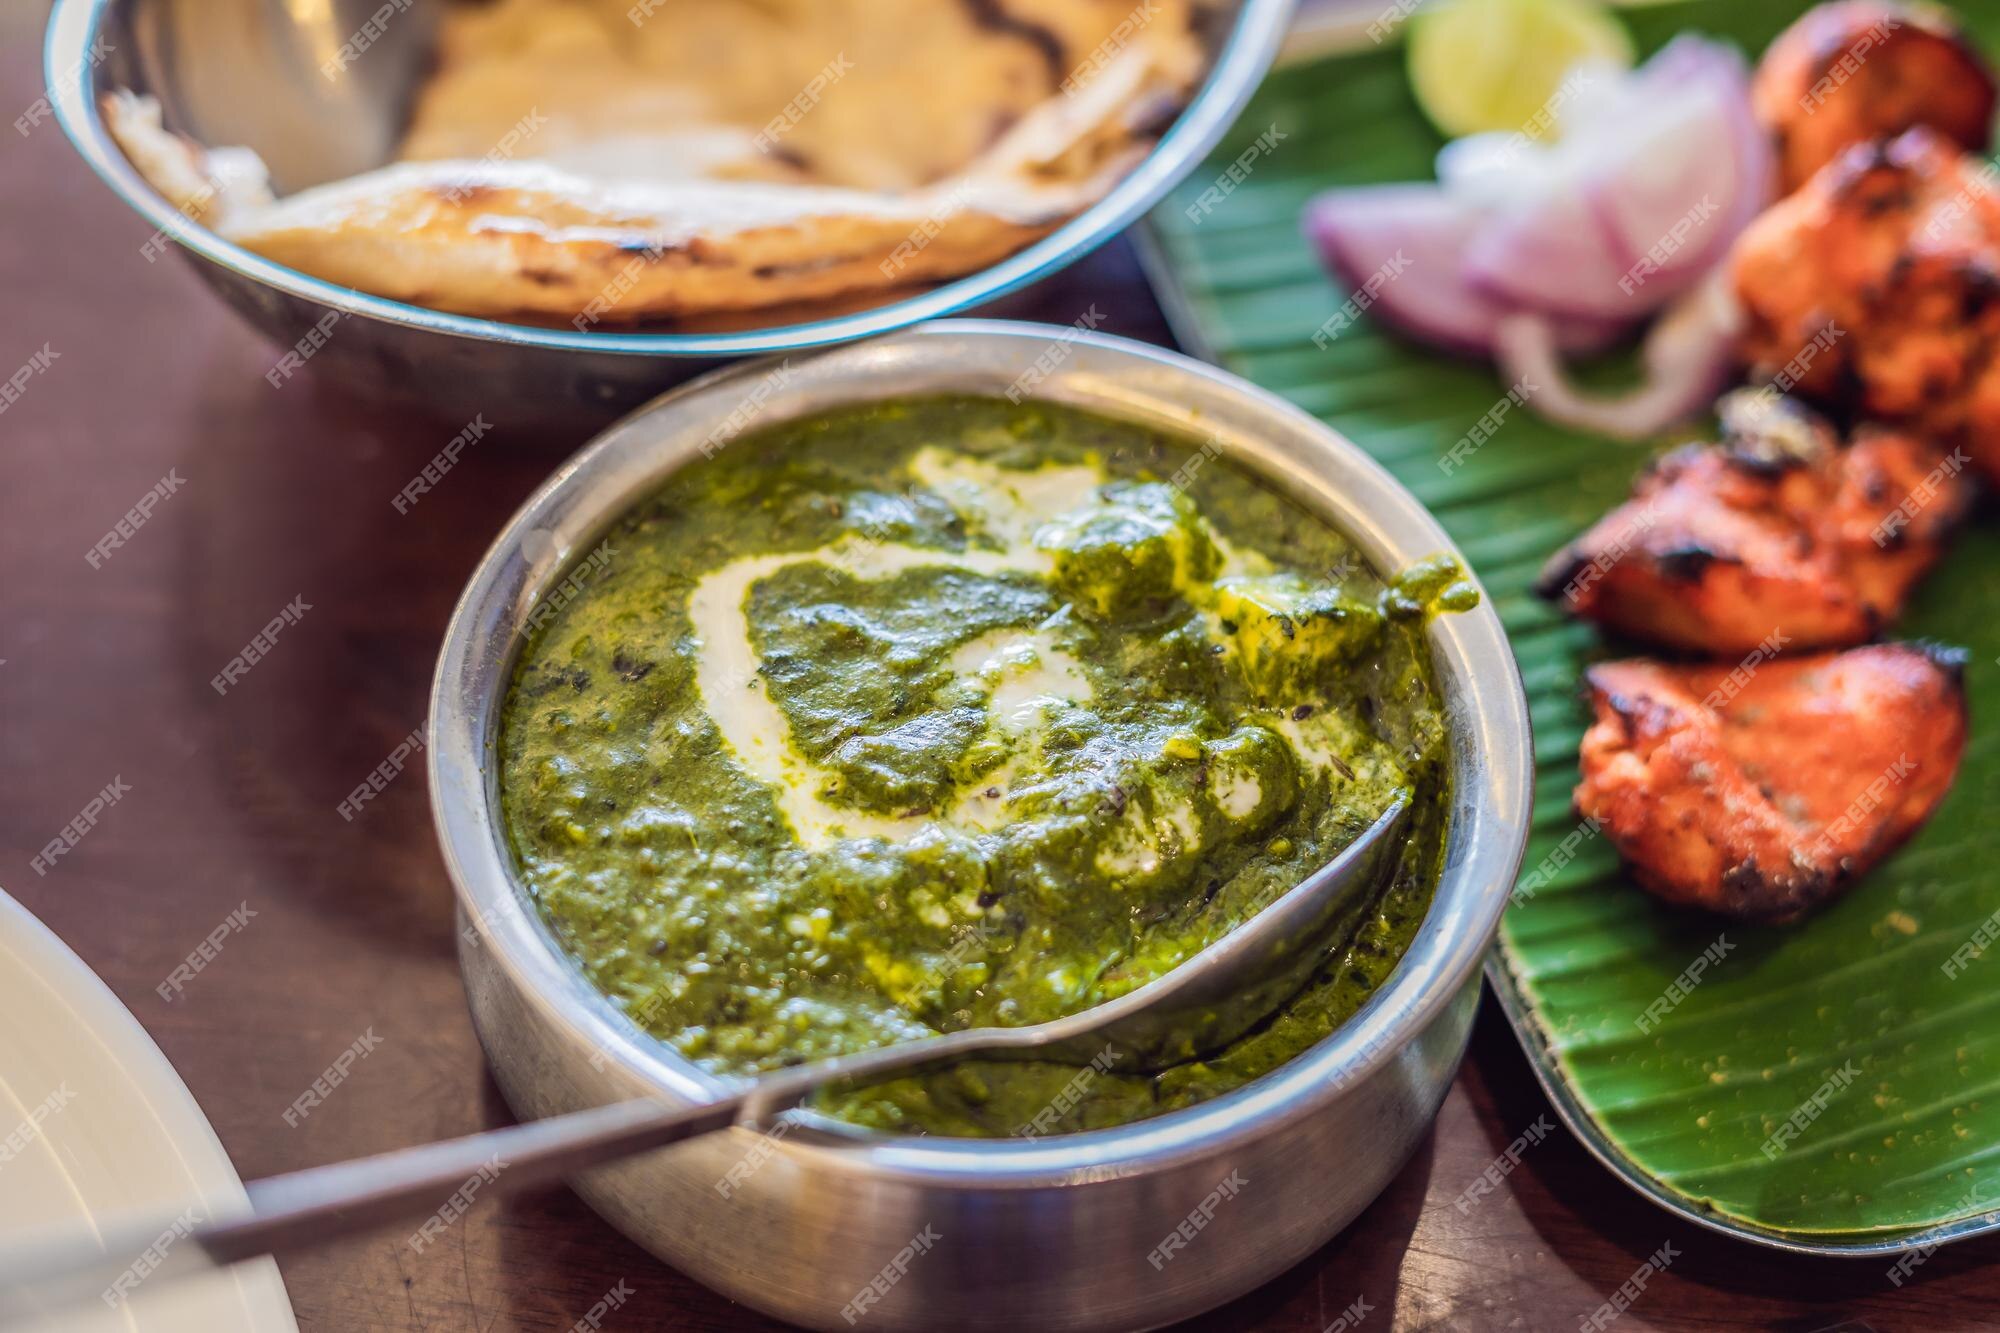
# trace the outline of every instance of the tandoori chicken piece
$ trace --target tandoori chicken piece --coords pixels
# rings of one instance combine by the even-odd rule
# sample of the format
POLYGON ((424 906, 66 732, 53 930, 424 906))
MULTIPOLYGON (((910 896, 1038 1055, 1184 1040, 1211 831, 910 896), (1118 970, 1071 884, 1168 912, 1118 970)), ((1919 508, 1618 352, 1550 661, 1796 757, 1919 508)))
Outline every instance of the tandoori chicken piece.
POLYGON ((1684 446, 1660 459, 1637 479, 1633 496, 1551 559, 1536 590, 1572 613, 1651 643, 1724 656, 1849 646, 1872 640, 1895 617, 1916 581, 1934 564, 1972 497, 1963 454, 1948 453, 1906 433, 1864 426, 1845 446, 1822 420, 1770 391, 1739 391, 1722 400, 1723 443, 1684 446))
POLYGON ((1942 8, 1883 0, 1839 0, 1810 9, 1769 45, 1757 69, 1753 89, 1754 110, 1778 143, 1782 189, 1790 193, 1851 145, 1895 135, 1919 126, 1929 127, 1967 151, 1983 152, 1988 145, 1997 101, 1993 72, 1942 8))
POLYGON ((1964 153, 1937 134, 1922 129, 1850 148, 1796 193, 1763 213, 1739 238, 1732 258, 1734 286, 1746 318, 1740 350, 1753 378, 1804 394, 1845 414, 1907 424, 1947 446, 1963 444, 1977 468, 2000 481, 2000 184, 2000 168, 1964 153))
POLYGON ((1789 921, 1838 895, 1915 831, 1939 805, 1955 777, 1967 731, 1962 651, 1918 645, 1884 644, 1839 653, 1728 666, 1678 666, 1640 659, 1602 663, 1586 674, 1596 719, 1583 739, 1576 809, 1599 824, 1643 888, 1668 901, 1755 921, 1789 921))

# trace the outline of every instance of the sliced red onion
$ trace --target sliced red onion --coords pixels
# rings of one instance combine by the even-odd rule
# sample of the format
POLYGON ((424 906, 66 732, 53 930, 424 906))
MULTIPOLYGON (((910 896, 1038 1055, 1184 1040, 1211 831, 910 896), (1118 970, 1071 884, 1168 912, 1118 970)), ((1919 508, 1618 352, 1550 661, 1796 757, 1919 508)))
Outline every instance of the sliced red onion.
POLYGON ((1717 150, 1730 142, 1731 116, 1726 100, 1707 87, 1689 86, 1659 103, 1649 121, 1640 125, 1621 159, 1592 175, 1586 188, 1592 205, 1630 271, 1651 251, 1656 277, 1703 269, 1712 263, 1716 237, 1725 223, 1718 215, 1735 200, 1739 179, 1733 152, 1717 150))
POLYGON ((1619 243, 1594 204, 1589 182, 1567 169, 1539 192, 1504 210, 1470 239, 1462 258, 1466 285, 1495 303, 1561 318, 1631 321, 1647 315, 1655 303, 1635 291, 1622 291, 1619 285, 1628 268, 1619 243))
POLYGON ((1435 157, 1435 171, 1439 182, 1448 192, 1473 202, 1501 207, 1541 187, 1552 168, 1550 149, 1517 133, 1490 132, 1464 136, 1447 142, 1435 157))
POLYGON ((1524 386, 1525 399, 1540 416, 1573 428, 1625 440, 1644 440, 1705 410, 1733 373, 1733 341, 1742 321, 1724 270, 1718 270, 1667 310, 1648 333, 1641 350, 1643 381, 1636 389, 1618 395, 1594 395, 1577 389, 1567 375, 1553 325, 1547 316, 1530 313, 1513 315, 1502 321, 1494 338, 1502 377, 1524 386))
POLYGON ((1622 146, 1622 168, 1596 178, 1594 199, 1634 258, 1637 275, 1647 282, 1666 278, 1682 290, 1725 257, 1738 232, 1768 204, 1772 193, 1774 152, 1753 111, 1748 68, 1734 49, 1688 36, 1671 42, 1632 82, 1652 108, 1645 140, 1622 146))
POLYGON ((1466 257, 1467 282, 1491 299, 1561 316, 1628 320, 1645 316, 1685 291, 1725 257, 1736 236, 1770 199, 1772 150, 1751 111, 1747 70, 1734 49, 1694 37, 1682 37, 1617 85, 1589 94, 1590 117, 1569 125, 1539 172, 1529 174, 1517 199, 1469 244, 1466 257))
POLYGON ((1587 58, 1569 67, 1561 81, 1562 95, 1559 101, 1552 99, 1551 106, 1556 116, 1556 133, 1551 139, 1551 144, 1593 131, 1598 125, 1629 120, 1640 101, 1635 85, 1636 73, 1622 65, 1602 58, 1587 58))
POLYGON ((1691 32, 1683 32, 1662 46, 1643 66, 1632 72, 1625 89, 1635 101, 1643 101, 1688 81, 1713 75, 1717 70, 1733 66, 1741 69, 1742 58, 1734 48, 1691 32))
MULTIPOLYGON (((1605 67, 1581 67, 1563 107, 1563 137, 1553 146, 1508 133, 1468 136, 1446 146, 1436 160, 1440 186, 1416 184, 1328 192, 1308 205, 1304 226, 1328 265, 1351 289, 1349 317, 1365 306, 1384 322, 1413 336, 1463 354, 1495 355, 1505 321, 1514 355, 1556 362, 1561 354, 1601 349, 1703 281, 1770 197, 1774 153, 1751 112, 1748 71, 1735 49, 1696 37, 1681 37, 1630 75, 1605 67)), ((1653 378, 1672 384, 1687 376, 1659 374, 1653 378)), ((1672 355, 1662 369, 1682 369, 1672 355)))
MULTIPOLYGON (((1485 297, 1465 284, 1461 261, 1471 238, 1487 222, 1488 210, 1477 201, 1428 183, 1331 190, 1307 204, 1304 229, 1324 260, 1351 293, 1349 304, 1410 336, 1465 355, 1491 356, 1500 321, 1520 308, 1485 297)), ((1629 326, 1619 322, 1589 319, 1552 319, 1546 333, 1559 350, 1582 353, 1604 349, 1616 343, 1629 326)), ((1337 335, 1339 310, 1321 329, 1337 335)))

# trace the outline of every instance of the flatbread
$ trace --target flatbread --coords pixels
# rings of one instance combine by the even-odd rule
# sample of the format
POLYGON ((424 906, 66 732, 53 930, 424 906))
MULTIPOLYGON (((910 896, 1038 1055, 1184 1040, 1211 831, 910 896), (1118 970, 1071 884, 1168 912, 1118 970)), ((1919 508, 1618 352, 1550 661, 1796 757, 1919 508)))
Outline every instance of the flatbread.
POLYGON ((454 313, 570 322, 582 328, 755 311, 784 304, 856 298, 969 273, 1004 258, 1094 202, 1135 166, 1199 79, 1206 59, 1195 0, 546 0, 501 0, 448 10, 440 27, 436 73, 421 88, 397 163, 276 200, 241 170, 241 150, 201 150, 166 132, 150 99, 112 94, 106 120, 130 158, 169 199, 243 247, 333 283, 454 313), (220 154, 234 165, 226 189, 208 188, 220 154))

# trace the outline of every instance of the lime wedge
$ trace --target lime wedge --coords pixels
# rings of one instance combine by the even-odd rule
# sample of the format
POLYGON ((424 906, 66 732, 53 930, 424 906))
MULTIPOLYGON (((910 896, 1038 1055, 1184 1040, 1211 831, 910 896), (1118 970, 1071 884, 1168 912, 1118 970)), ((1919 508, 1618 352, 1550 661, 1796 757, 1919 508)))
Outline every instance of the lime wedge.
POLYGON ((1498 131, 1550 138, 1564 79, 1577 63, 1589 60, 1629 68, 1634 56, 1631 38, 1617 18, 1590 0, 1432 0, 1414 16, 1409 36, 1409 73, 1418 103, 1431 121, 1448 136, 1498 131))

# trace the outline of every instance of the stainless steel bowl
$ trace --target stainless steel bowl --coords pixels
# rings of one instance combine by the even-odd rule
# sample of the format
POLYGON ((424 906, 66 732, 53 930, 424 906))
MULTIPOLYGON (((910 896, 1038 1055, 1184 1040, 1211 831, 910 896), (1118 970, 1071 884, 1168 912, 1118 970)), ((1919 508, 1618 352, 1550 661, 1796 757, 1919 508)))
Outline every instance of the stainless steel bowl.
POLYGON ((1048 275, 1089 253, 1149 208, 1216 144, 1257 86, 1283 37, 1295 0, 1236 0, 1233 22, 1216 36, 1211 70, 1197 94, 1144 162, 1102 199, 1055 232, 996 265, 891 305, 779 327, 707 334, 581 332, 448 314, 352 291, 259 257, 186 220, 139 176, 110 136, 99 113, 99 93, 121 87, 158 96, 173 126, 208 144, 246 144, 263 155, 281 189, 293 190, 380 165, 391 153, 428 54, 436 0, 338 0, 309 4, 267 0, 56 0, 45 44, 45 70, 54 111, 79 152, 121 198, 187 254, 204 280, 276 345, 289 348, 330 315, 342 320, 310 364, 371 396, 402 398, 458 422, 480 411, 513 422, 606 418, 729 358, 804 349, 881 333, 986 302, 1048 275), (334 84, 319 74, 319 64, 385 6, 393 12, 350 77, 334 84))
MULTIPOLYGON (((865 1313, 871 1329, 1059 1330, 1145 1328, 1191 1315, 1252 1289, 1318 1248, 1375 1198, 1424 1134, 1462 1057, 1478 998, 1479 969, 1519 867, 1530 810, 1533 765, 1523 689, 1497 615, 1487 606, 1436 621, 1430 638, 1449 723, 1454 794, 1445 866, 1433 907, 1400 967, 1358 1016, 1288 1065, 1219 1100, 1119 1128, 1037 1140, 996 1141, 885 1136, 802 1112, 775 1142, 740 1129, 661 1151, 578 1180, 577 1189, 609 1221, 664 1260, 736 1300, 802 1325, 841 1330, 869 1283, 887 1288, 865 1313), (1176 1254, 1159 1249, 1205 1202, 1213 1215, 1176 1254), (717 1187, 740 1162, 755 1166, 732 1191, 717 1187)), ((545 598, 570 596, 567 571, 634 501, 741 429, 863 400, 946 392, 995 394, 1031 381, 1034 395, 1208 439, 1349 534, 1376 567, 1394 570, 1451 545, 1423 506, 1353 444, 1295 407, 1212 367, 1134 342, 1029 324, 944 320, 862 344, 724 370, 662 397, 601 436, 529 499, 485 557, 453 615, 433 686, 429 771, 439 833, 469 927, 460 953, 474 1019, 501 1088, 521 1116, 545 1116, 646 1093, 682 1100, 714 1080, 635 1026, 574 968, 522 895, 498 816, 495 742, 504 694, 524 630, 545 598)))

